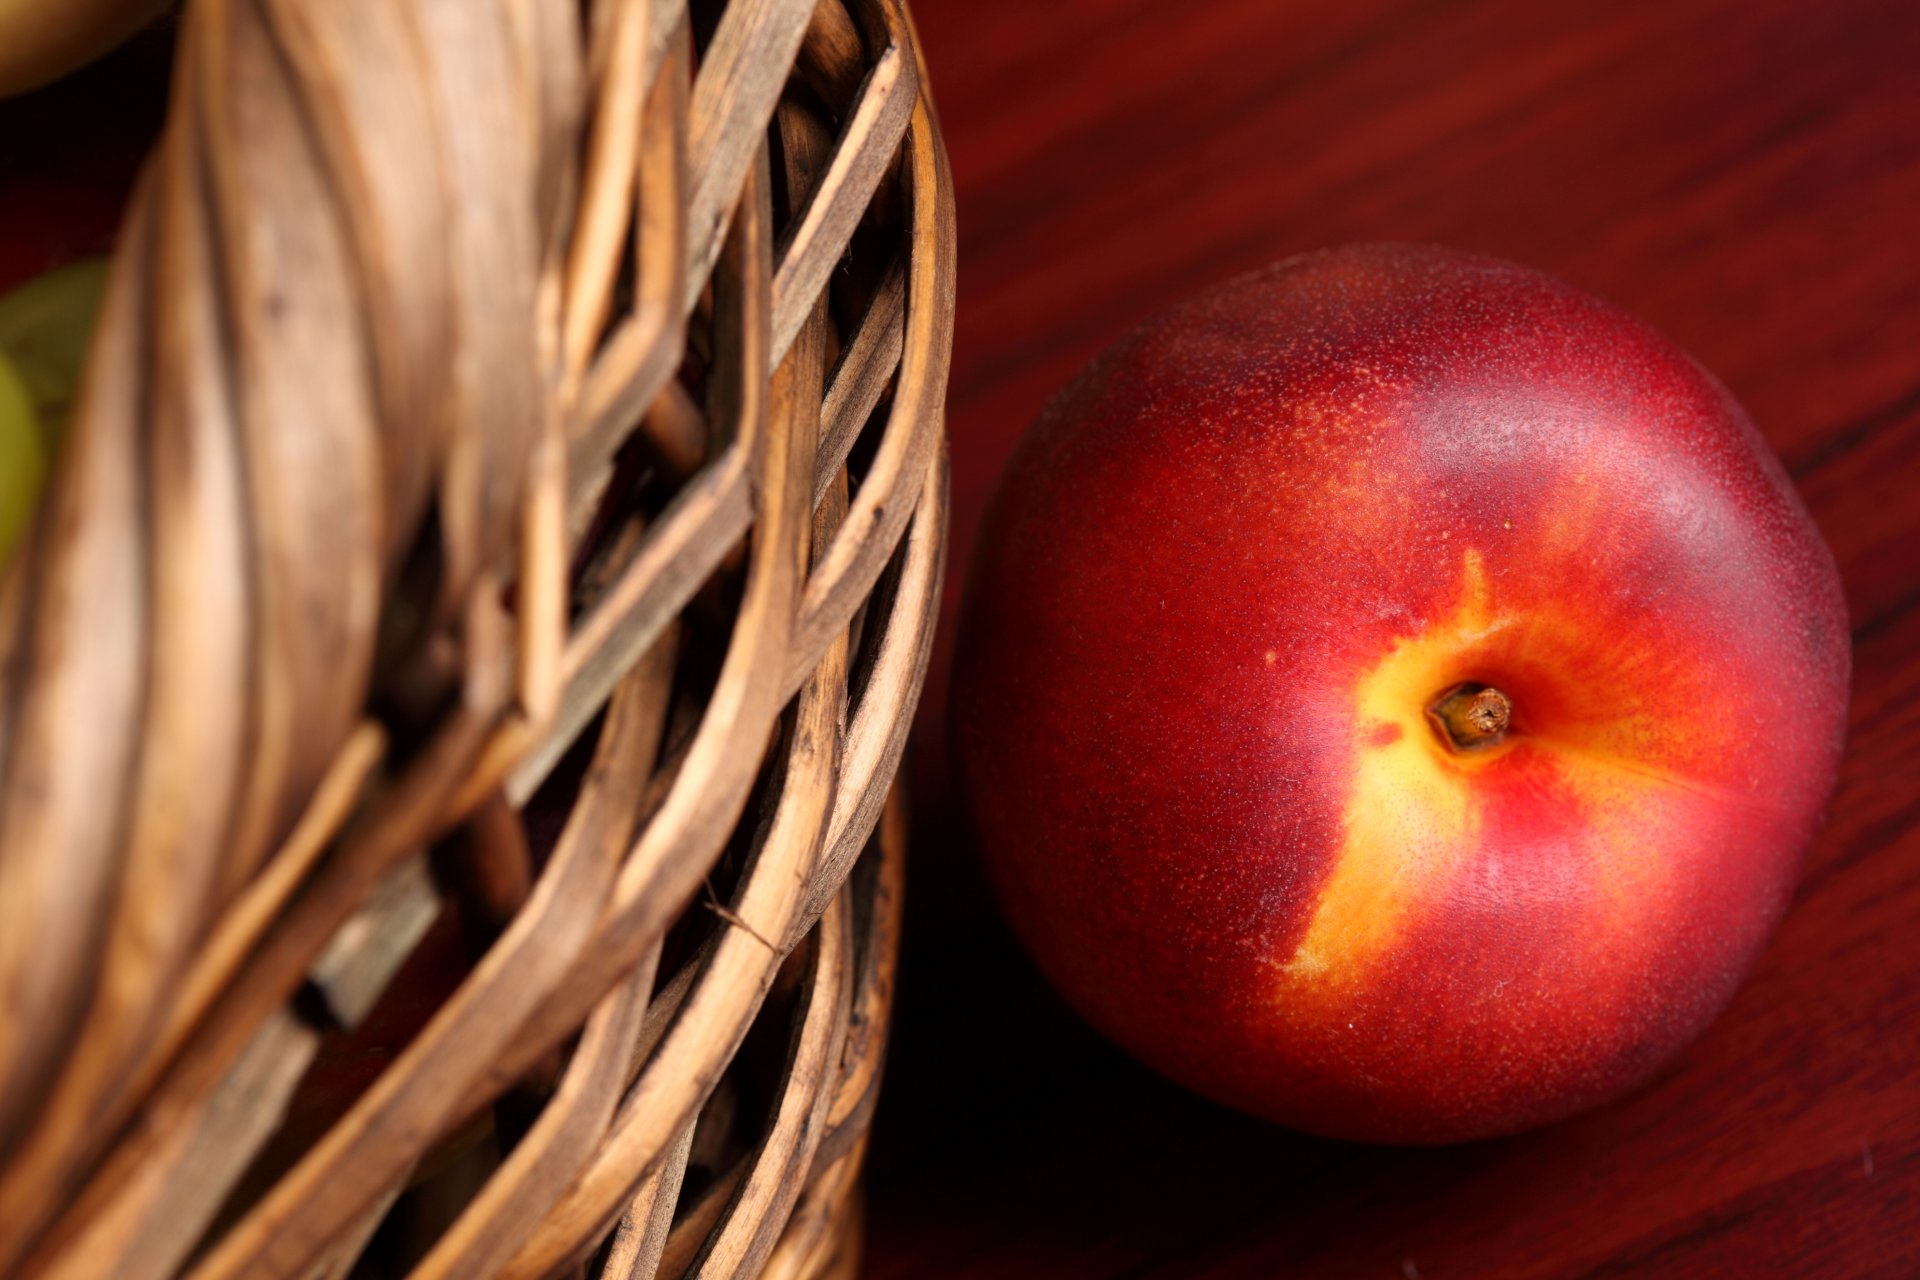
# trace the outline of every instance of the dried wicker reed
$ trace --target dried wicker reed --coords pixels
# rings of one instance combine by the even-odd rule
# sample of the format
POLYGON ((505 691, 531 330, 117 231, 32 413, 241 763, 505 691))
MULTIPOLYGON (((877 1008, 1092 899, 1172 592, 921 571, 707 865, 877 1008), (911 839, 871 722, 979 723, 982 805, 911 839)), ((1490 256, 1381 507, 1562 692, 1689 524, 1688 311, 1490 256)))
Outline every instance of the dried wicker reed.
POLYGON ((946 535, 941 407, 950 345, 954 264, 951 185, 902 0, 594 0, 362 0, 193 0, 181 30, 169 123, 130 208, 81 402, 58 473, 0 596, 0 1274, 55 1277, 332 1277, 397 1268, 418 1276, 846 1274, 856 1245, 854 1190, 883 1042, 900 890, 900 817, 886 801, 923 672, 946 535), (364 1092, 315 1113, 316 1061, 452 954, 457 985, 364 1092))

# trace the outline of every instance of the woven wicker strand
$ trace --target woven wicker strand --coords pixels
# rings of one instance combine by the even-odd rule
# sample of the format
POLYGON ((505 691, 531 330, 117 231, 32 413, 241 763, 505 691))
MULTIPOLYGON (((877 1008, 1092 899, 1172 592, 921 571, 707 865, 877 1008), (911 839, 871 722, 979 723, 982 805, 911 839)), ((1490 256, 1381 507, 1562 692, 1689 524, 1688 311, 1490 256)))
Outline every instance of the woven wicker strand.
POLYGON ((905 823, 889 793, 926 665, 945 548, 944 396, 953 312, 953 192, 901 0, 419 0, 189 0, 164 136, 133 197, 70 437, 30 534, 0 580, 0 1276, 116 1278, 849 1275, 858 1256, 858 1175, 884 1047, 905 823), (451 945, 460 970, 370 1084, 315 1112, 328 1046, 370 1031, 451 945))

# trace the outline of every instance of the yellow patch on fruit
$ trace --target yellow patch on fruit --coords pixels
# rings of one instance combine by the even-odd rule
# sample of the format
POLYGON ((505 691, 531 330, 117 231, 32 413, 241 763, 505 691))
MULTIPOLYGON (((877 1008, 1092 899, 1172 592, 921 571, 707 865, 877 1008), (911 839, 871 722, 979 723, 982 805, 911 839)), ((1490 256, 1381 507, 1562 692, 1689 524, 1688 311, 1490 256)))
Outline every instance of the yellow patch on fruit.
POLYGON ((1455 611, 1417 636, 1403 638, 1358 687, 1354 783, 1346 808, 1343 845, 1334 873, 1323 888, 1306 936, 1282 970, 1292 977, 1331 981, 1356 975, 1356 960, 1379 953, 1397 933, 1406 905, 1420 886, 1446 877, 1472 846, 1477 820, 1469 776, 1506 751, 1504 743, 1467 756, 1452 752, 1438 740, 1424 713, 1435 695, 1461 680, 1460 660, 1509 625, 1495 609, 1480 552, 1465 551, 1460 599, 1455 611))
POLYGON ((1452 605, 1413 635, 1401 637, 1354 686, 1350 790, 1344 807, 1341 845, 1301 941, 1280 968, 1293 992, 1339 992, 1368 979, 1376 959, 1390 955, 1416 914, 1445 899, 1465 876, 1523 840, 1550 842, 1615 941, 1628 938, 1646 912, 1658 909, 1657 883, 1672 873, 1662 854, 1675 830, 1691 829, 1702 808, 1723 812, 1730 801, 1764 811, 1770 798, 1737 793, 1702 766, 1734 757, 1742 725, 1708 664, 1643 617, 1621 615, 1607 599, 1581 601, 1576 589, 1585 546, 1621 534, 1573 498, 1547 539, 1544 554, 1495 583, 1477 549, 1463 551, 1452 605), (1463 683, 1496 686, 1512 700, 1512 722, 1504 738, 1471 751, 1452 746, 1426 713, 1436 700, 1463 683))

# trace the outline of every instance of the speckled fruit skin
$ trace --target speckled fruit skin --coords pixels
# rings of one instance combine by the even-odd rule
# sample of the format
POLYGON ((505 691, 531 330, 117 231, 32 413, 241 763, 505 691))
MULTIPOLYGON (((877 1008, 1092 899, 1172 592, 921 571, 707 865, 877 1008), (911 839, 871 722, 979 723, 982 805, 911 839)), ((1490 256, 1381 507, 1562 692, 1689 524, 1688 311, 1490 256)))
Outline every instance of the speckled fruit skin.
POLYGON ((999 899, 1042 970, 1095 1026, 1161 1072, 1229 1105, 1323 1135, 1382 1141, 1453 1141, 1511 1132, 1562 1117, 1631 1088, 1698 1034, 1730 998, 1783 912, 1834 778, 1843 738, 1850 659, 1845 609, 1833 560, 1777 461, 1724 387, 1646 325, 1552 278, 1496 260, 1421 246, 1362 246, 1297 258, 1204 295, 1134 332, 1070 385, 1024 440, 986 519, 960 632, 951 715, 959 781, 999 899), (1491 751, 1461 754, 1425 718, 1426 705, 1459 682, 1490 683, 1513 699, 1512 732, 1491 751))

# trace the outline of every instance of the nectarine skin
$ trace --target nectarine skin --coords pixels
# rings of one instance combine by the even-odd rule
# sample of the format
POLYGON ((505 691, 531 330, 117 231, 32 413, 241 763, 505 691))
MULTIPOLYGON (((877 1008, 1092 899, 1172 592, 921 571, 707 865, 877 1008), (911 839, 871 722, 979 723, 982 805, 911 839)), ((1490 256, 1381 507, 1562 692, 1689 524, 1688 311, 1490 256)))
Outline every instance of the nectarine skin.
POLYGON ((1725 388, 1644 324, 1562 282, 1497 260, 1420 246, 1365 246, 1306 256, 1233 282, 1155 319, 1100 358, 1042 414, 1001 482, 978 545, 959 639, 951 713, 959 784, 1008 919, 1046 974, 1093 1025, 1164 1074, 1230 1105, 1323 1135, 1385 1141, 1450 1141, 1510 1132, 1559 1118, 1633 1087, 1694 1037, 1729 1000, 1784 910, 1834 779, 1843 739, 1850 660, 1846 614, 1834 563, 1781 467, 1725 388), (1497 687, 1511 703, 1511 725, 1483 751, 1456 748, 1427 710, 1458 685, 1497 687))

